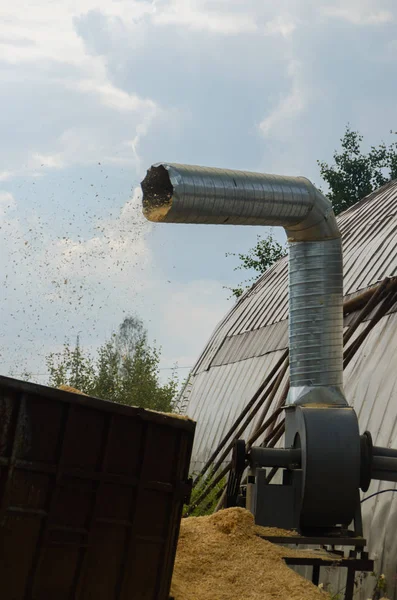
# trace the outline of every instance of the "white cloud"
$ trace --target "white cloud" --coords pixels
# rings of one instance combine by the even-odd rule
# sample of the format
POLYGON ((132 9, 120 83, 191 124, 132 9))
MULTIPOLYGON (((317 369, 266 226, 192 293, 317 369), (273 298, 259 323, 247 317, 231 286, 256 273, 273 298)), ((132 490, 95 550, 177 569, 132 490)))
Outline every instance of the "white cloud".
POLYGON ((189 366, 194 364, 213 330, 230 306, 230 302, 227 298, 228 294, 222 287, 221 283, 213 280, 193 280, 186 283, 171 282, 168 286, 166 282, 155 284, 156 293, 161 295, 162 301, 157 313, 152 318, 158 341, 163 344, 166 350, 164 356, 163 365, 170 366, 176 362, 181 366, 189 366))
POLYGON ((16 207, 15 199, 11 193, 6 191, 1 191, 0 189, 0 217, 5 217, 5 216, 8 212, 16 207))
POLYGON ((46 155, 37 153, 32 154, 32 163, 37 165, 35 167, 45 167, 50 168, 59 169, 65 166, 64 162, 59 154, 50 155, 46 155))
POLYGON ((157 110, 156 104, 150 99, 146 100, 141 98, 135 94, 128 93, 116 87, 107 81, 102 82, 94 80, 85 80, 69 83, 67 85, 83 92, 96 95, 100 98, 104 105, 112 109, 123 112, 136 111, 144 109, 148 109, 154 112, 157 110))
MULTIPOLYGON (((23 144, 12 143, 0 153, 2 168, 0 181, 8 181, 20 176, 37 176, 46 169, 61 169, 73 165, 85 165, 98 162, 130 165, 134 170, 140 165, 139 144, 161 112, 161 108, 152 100, 121 89, 112 82, 105 57, 91 54, 76 30, 75 18, 91 10, 102 10, 119 23, 138 21, 154 10, 150 2, 136 1, 108 3, 104 1, 84 0, 77 5, 69 0, 59 3, 38 2, 31 8, 17 0, 13 4, 2 3, 0 7, 0 74, 7 87, 8 112, 21 111, 16 116, 19 134, 27 133, 23 144), (42 123, 40 135, 33 135, 30 131, 42 123), (22 109, 19 97, 29 97, 29 102, 22 109)), ((4 133, 10 141, 13 137, 13 118, 7 121, 4 133)))
MULTIPOLYGON (((25 143, 19 145, 9 144, 0 151, 3 170, 0 174, 0 181, 9 181, 16 177, 27 176, 42 176, 46 169, 62 169, 70 166, 103 163, 129 165, 135 173, 140 166, 139 146, 142 140, 147 134, 157 118, 162 117, 163 111, 151 99, 142 99, 135 94, 130 94, 105 81, 80 79, 78 75, 75 80, 45 82, 49 97, 60 98, 60 102, 48 105, 44 117, 40 103, 40 98, 24 112, 20 109, 19 122, 20 132, 27 131, 25 143), (40 135, 35 135, 30 132, 40 121, 42 124, 40 135), (70 119, 70 109, 77 115, 75 119, 70 119)), ((12 121, 4 127, 9 128, 9 138, 12 139, 12 121)), ((31 92, 34 98, 35 88, 31 92)), ((18 83, 17 90, 22 86, 18 83)))
POLYGON ((276 16, 267 22, 264 27, 264 32, 269 35, 280 34, 286 38, 290 36, 297 28, 297 19, 291 15, 285 14, 287 15, 281 14, 276 16))
POLYGON ((302 71, 302 64, 296 60, 291 60, 288 66, 288 76, 291 82, 291 88, 287 95, 279 101, 275 108, 262 121, 259 126, 262 133, 265 137, 273 134, 277 135, 283 130, 289 127, 291 120, 296 119, 307 106, 309 99, 308 90, 303 82, 302 71))
POLYGON ((324 15, 328 17, 344 20, 355 25, 380 25, 395 21, 395 15, 392 11, 382 7, 382 2, 371 0, 338 0, 331 4, 326 5, 320 8, 320 12, 324 15))
POLYGON ((75 30, 73 19, 92 10, 99 10, 114 17, 128 21, 140 19, 153 12, 153 6, 151 2, 137 0, 119 1, 110 3, 106 0, 82 0, 77 3, 72 0, 62 0, 62 2, 50 2, 43 0, 28 5, 24 0, 16 0, 11 3, 2 2, 0 6, 0 43, 2 50, 2 60, 8 61, 13 64, 20 62, 34 62, 45 59, 72 64, 79 67, 90 67, 92 60, 85 56, 84 45, 75 30))
POLYGON ((212 8, 210 3, 197 0, 171 0, 170 2, 158 7, 152 18, 154 24, 159 25, 173 25, 187 26, 192 29, 201 30, 222 34, 233 34, 250 32, 254 32, 258 28, 253 14, 246 13, 234 12, 227 10, 221 11, 217 11, 212 8))
MULTIPOLYGON (((62 303, 85 293, 91 294, 98 289, 98 284, 117 294, 118 299, 128 294, 134 273, 144 271, 150 263, 150 252, 146 242, 146 236, 152 226, 142 217, 140 188, 136 188, 131 199, 122 208, 118 217, 98 221, 96 225, 96 235, 86 239, 75 239, 67 237, 47 241, 41 260, 52 275, 52 301, 56 298, 62 303)), ((141 287, 145 284, 144 277, 139 276, 140 281, 134 284, 141 287)), ((83 304, 79 299, 78 305, 83 304)))
POLYGON ((9 180, 13 177, 14 173, 11 171, 1 171, 0 174, 0 182, 3 182, 9 180))
POLYGON ((186 26, 190 29, 224 35, 232 35, 258 32, 267 35, 276 35, 280 34, 285 37, 289 36, 296 28, 296 19, 289 11, 285 12, 282 7, 277 6, 276 10, 270 8, 264 4, 255 1, 250 3, 238 1, 220 1, 216 2, 205 0, 170 0, 169 2, 155 3, 155 10, 150 18, 155 25, 173 25, 186 26))
POLYGON ((136 124, 135 128, 135 138, 136 142, 133 148, 130 140, 107 134, 99 129, 81 126, 65 130, 57 139, 52 141, 53 154, 43 154, 33 153, 30 165, 32 169, 41 167, 48 168, 62 168, 75 165, 81 166, 95 164, 99 161, 102 165, 113 164, 130 166, 135 173, 140 166, 139 143, 142 137, 148 130, 153 119, 153 115, 143 116, 143 121, 136 124))
MULTIPOLYGON (((113 148, 111 153, 105 146, 101 151, 101 163, 131 164, 135 166, 135 170, 139 172, 142 166, 139 151, 139 145, 156 119, 162 116, 163 111, 152 99, 144 99, 135 94, 123 91, 107 81, 102 82, 93 80, 83 80, 78 82, 69 83, 65 85, 86 94, 97 96, 102 104, 112 110, 122 113, 135 113, 138 117, 133 137, 129 139, 119 140, 117 150, 113 148)), ((99 144, 95 134, 90 130, 86 137, 80 128, 80 131, 66 130, 58 140, 62 148, 55 160, 59 159, 59 164, 68 164, 78 157, 81 162, 96 162, 98 155, 99 144)))

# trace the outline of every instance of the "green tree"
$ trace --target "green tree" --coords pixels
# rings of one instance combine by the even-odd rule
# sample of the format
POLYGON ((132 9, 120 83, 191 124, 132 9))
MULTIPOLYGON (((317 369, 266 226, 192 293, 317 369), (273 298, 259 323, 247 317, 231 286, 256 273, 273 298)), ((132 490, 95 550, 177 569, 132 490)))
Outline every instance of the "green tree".
POLYGON ((372 146, 368 152, 364 153, 361 148, 363 137, 359 132, 351 130, 348 124, 341 140, 341 149, 333 154, 334 163, 330 165, 324 161, 317 161, 321 176, 328 185, 329 191, 327 195, 332 204, 336 215, 345 210, 373 191, 397 176, 397 141, 387 145, 383 142, 376 147, 372 146))
POLYGON ((65 344, 62 353, 51 353, 47 358, 47 366, 50 376, 50 385, 57 387, 61 385, 68 385, 86 393, 93 387, 94 364, 91 357, 83 351, 80 345, 80 339, 77 335, 76 345, 70 348, 69 344, 65 344))
POLYGON ((242 253, 227 253, 226 256, 238 257, 240 264, 234 268, 235 271, 242 270, 250 270, 254 275, 240 283, 237 287, 229 288, 234 297, 238 298, 255 282, 259 275, 263 274, 269 267, 281 258, 286 255, 287 251, 286 246, 281 245, 274 238, 271 232, 267 237, 263 238, 257 235, 257 242, 255 246, 249 250, 246 254, 242 253))
MULTIPOLYGON (((326 161, 317 161, 321 176, 328 186, 327 196, 331 202, 336 215, 345 210, 373 191, 393 179, 397 178, 397 142, 393 142, 387 145, 382 141, 377 147, 373 146, 365 153, 362 149, 363 136, 348 125, 341 140, 341 149, 333 153, 333 164, 329 165, 326 161)), ((245 254, 229 253, 225 256, 237 256, 241 263, 233 270, 252 270, 254 275, 234 288, 230 288, 234 297, 239 298, 246 289, 275 262, 286 254, 286 248, 277 243, 271 234, 265 238, 258 236, 257 244, 245 254)), ((396 132, 390 131, 394 135, 396 132)))
POLYGON ((129 316, 124 318, 123 322, 119 326, 118 332, 115 336, 118 350, 122 356, 133 354, 134 350, 141 339, 146 336, 146 330, 142 321, 137 316, 129 316))
POLYGON ((124 404, 148 408, 165 412, 177 411, 178 379, 174 371, 166 383, 161 383, 159 375, 160 351, 154 346, 150 346, 147 341, 147 333, 141 321, 135 317, 127 317, 120 326, 117 332, 99 348, 94 357, 82 349, 79 338, 73 348, 66 342, 62 352, 50 354, 47 358, 47 365, 49 373, 49 385, 56 387, 67 385, 93 396, 124 404))

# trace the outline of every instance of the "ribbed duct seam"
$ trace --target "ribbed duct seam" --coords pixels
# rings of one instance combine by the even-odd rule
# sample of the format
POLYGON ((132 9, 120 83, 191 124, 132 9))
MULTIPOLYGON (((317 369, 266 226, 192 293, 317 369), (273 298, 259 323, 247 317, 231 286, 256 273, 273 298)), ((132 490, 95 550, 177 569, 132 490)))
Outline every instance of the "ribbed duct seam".
POLYGON ((290 355, 290 379, 291 389, 288 402, 299 403, 303 398, 308 399, 308 393, 311 388, 330 388, 329 403, 343 404, 343 289, 342 252, 340 238, 321 242, 298 242, 289 244, 289 333, 290 355))

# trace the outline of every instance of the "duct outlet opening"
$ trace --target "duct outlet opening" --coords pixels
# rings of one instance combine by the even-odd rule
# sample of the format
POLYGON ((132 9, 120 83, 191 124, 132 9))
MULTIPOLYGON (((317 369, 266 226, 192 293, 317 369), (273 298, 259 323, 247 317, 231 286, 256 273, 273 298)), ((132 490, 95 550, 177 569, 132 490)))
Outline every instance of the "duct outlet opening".
POLYGON ((170 180, 168 172, 162 165, 157 167, 153 167, 148 171, 146 176, 141 185, 143 193, 143 212, 146 218, 150 221, 159 222, 163 221, 171 207, 172 203, 173 187, 170 180))

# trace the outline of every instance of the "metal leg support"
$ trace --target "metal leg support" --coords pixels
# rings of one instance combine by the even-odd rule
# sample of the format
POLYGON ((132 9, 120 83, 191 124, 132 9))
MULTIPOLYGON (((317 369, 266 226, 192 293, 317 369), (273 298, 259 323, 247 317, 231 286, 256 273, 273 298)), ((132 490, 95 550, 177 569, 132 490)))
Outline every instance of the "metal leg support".
POLYGON ((320 570, 320 566, 319 565, 315 565, 313 566, 312 575, 312 583, 317 586, 319 585, 320 570))
POLYGON ((347 576, 345 592, 345 600, 353 600, 354 589, 355 577, 355 569, 349 568, 347 570, 347 576))

